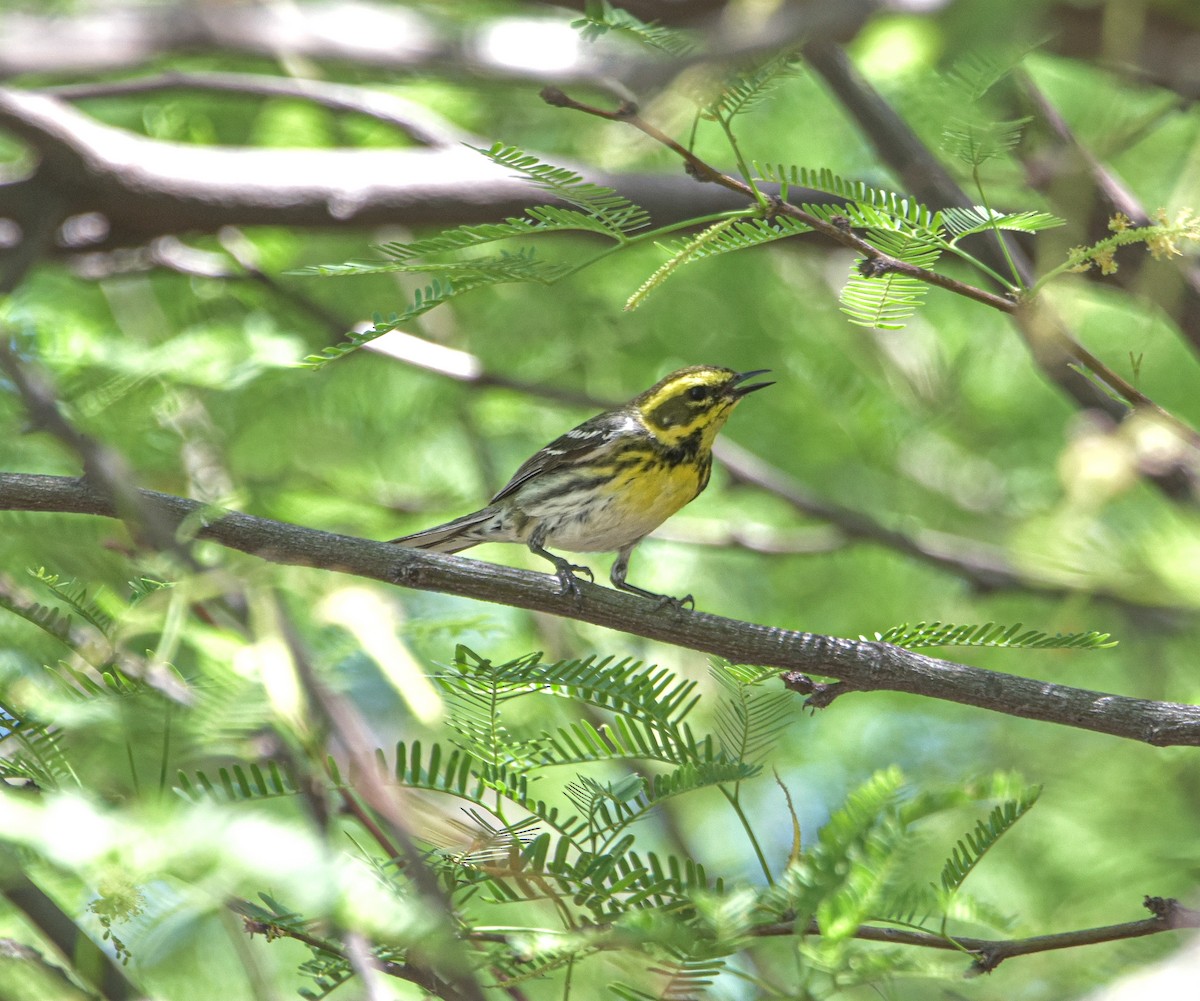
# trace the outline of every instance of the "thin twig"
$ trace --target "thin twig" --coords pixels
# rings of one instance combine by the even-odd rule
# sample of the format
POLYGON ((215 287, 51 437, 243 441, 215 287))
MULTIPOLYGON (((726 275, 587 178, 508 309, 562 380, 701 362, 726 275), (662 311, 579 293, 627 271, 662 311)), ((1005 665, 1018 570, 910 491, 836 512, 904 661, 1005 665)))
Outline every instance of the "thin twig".
MULTIPOLYGON (((1018 939, 990 939, 941 935, 919 929, 870 925, 861 925, 849 935, 854 939, 956 952, 973 957, 972 973, 989 973, 1006 959, 1032 954, 1129 939, 1183 929, 1200 928, 1200 912, 1183 906, 1176 899, 1146 896, 1143 904, 1155 916, 1137 921, 1018 939)), ((798 935, 824 935, 818 920, 813 920, 800 929, 794 921, 775 922, 751 928, 746 934, 755 938, 790 937, 798 935)), ((610 926, 595 928, 596 936, 588 944, 597 948, 622 949, 637 944, 628 933, 610 926)), ((470 940, 491 944, 508 944, 512 939, 505 932, 478 930, 469 933, 470 940)))
MULTIPOLYGON (((772 205, 776 212, 793 218, 841 245, 855 250, 871 263, 871 274, 877 277, 890 273, 901 274, 979 302, 1006 313, 1014 313, 1017 308, 1016 302, 938 272, 917 266, 884 253, 849 230, 822 219, 789 202, 777 199, 772 205)), ((640 117, 634 105, 626 102, 611 111, 574 100, 557 87, 546 87, 541 92, 542 99, 553 106, 575 110, 608 120, 627 123, 673 151, 683 159, 688 173, 699 181, 715 183, 755 201, 755 192, 750 185, 710 165, 653 125, 640 117)))
MULTIPOLYGON (((1009 940, 999 940, 939 935, 914 929, 863 926, 856 930, 853 937, 865 940, 968 953, 974 957, 973 972, 989 973, 1006 959, 1039 953, 1140 937, 1181 929, 1200 928, 1200 912, 1183 906, 1173 899, 1146 896, 1144 906, 1155 915, 1146 919, 1118 924, 1009 940)), ((785 922, 753 929, 751 934, 757 937, 788 936, 796 934, 796 924, 785 922)), ((819 926, 814 920, 805 931, 810 934, 821 934, 819 926)))
MULTIPOLYGON (((934 658, 879 642, 839 638, 761 625, 698 612, 664 611, 654 602, 579 580, 576 594, 564 593, 556 576, 513 569, 479 561, 343 536, 231 511, 222 512, 200 502, 152 491, 140 491, 144 500, 174 524, 196 524, 198 536, 275 563, 323 568, 419 590, 453 594, 530 610, 546 612, 750 664, 842 679, 859 691, 899 691, 1163 746, 1200 746, 1200 706, 1113 695, 1000 673, 934 658)), ((112 501, 84 481, 65 477, 3 472, 0 476, 0 510, 66 512, 115 517, 112 501)), ((382 804, 366 800, 378 813, 382 804)))

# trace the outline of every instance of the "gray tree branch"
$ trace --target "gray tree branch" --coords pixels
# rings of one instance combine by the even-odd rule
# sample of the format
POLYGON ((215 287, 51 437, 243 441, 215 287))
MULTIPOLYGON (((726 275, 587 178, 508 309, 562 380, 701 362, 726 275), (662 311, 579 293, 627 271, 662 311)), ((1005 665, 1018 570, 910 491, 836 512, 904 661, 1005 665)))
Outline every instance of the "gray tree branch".
MULTIPOLYGON (((581 581, 579 597, 561 593, 555 576, 508 568, 469 559, 408 549, 210 507, 199 502, 153 491, 140 491, 142 498, 167 520, 204 538, 274 563, 322 568, 420 590, 440 592, 555 614, 744 663, 780 668, 793 676, 810 673, 840 679, 842 691, 892 690, 978 707, 1009 715, 1055 723, 1161 746, 1200 745, 1200 706, 1140 699, 1085 690, 986 670, 935 658, 877 642, 846 639, 755 624, 700 612, 662 611, 652 602, 581 581)), ((79 478, 3 472, 0 476, 0 509, 118 516, 111 500, 79 478)))
MULTIPOLYGON (((33 201, 54 195, 54 215, 59 219, 95 212, 105 220, 100 231, 79 239, 68 249, 89 250, 140 244, 159 236, 191 232, 211 233, 230 225, 278 225, 320 228, 341 228, 380 225, 454 225, 518 214, 531 203, 533 188, 462 145, 392 149, 272 149, 199 146, 156 140, 102 124, 54 96, 0 86, 0 128, 29 145, 38 161, 31 175, 0 182, 0 217, 9 217, 26 229, 47 212, 31 213, 33 201)), ((589 180, 616 187, 663 222, 741 207, 745 200, 713 185, 699 190, 666 173, 600 174, 589 170, 589 180)), ((813 192, 809 200, 828 201, 828 196, 813 192)))

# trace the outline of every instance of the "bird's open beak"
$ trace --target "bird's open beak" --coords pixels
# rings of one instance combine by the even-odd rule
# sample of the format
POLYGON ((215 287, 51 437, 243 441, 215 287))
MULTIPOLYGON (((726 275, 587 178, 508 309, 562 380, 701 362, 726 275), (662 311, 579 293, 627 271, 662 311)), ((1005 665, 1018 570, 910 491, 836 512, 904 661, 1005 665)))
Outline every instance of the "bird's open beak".
POLYGON ((739 399, 752 392, 776 384, 772 381, 755 383, 750 385, 739 385, 747 380, 771 371, 763 369, 744 372, 736 374, 729 382, 727 390, 732 396, 739 399))

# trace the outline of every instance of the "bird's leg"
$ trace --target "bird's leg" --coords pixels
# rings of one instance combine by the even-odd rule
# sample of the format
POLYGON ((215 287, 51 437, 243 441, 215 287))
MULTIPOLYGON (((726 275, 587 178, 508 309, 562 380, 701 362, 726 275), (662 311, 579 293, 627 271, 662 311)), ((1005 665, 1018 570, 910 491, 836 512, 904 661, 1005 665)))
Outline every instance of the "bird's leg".
POLYGON ((690 593, 681 598, 649 591, 626 582, 629 559, 636 542, 619 551, 610 574, 610 580, 615 588, 657 601, 656 611, 668 607, 680 609, 690 605, 694 611, 695 606, 694 597, 690 593))
POLYGON ((527 543, 530 551, 552 562, 556 568, 556 573, 561 585, 561 594, 572 593, 578 598, 580 594, 575 574, 586 574, 589 580, 594 580, 594 576, 589 567, 572 564, 564 558, 551 553, 544 548, 546 529, 544 525, 538 527, 532 534, 527 543))

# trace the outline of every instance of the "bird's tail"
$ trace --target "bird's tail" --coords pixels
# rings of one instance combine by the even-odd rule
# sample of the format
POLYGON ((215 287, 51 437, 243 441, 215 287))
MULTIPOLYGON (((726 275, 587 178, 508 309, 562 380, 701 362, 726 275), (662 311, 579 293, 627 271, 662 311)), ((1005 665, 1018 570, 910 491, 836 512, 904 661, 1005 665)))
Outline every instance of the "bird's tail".
POLYGON ((388 541, 402 546, 451 554, 461 551, 485 541, 484 537, 478 530, 479 526, 493 516, 494 512, 490 509, 485 508, 441 525, 388 541))

